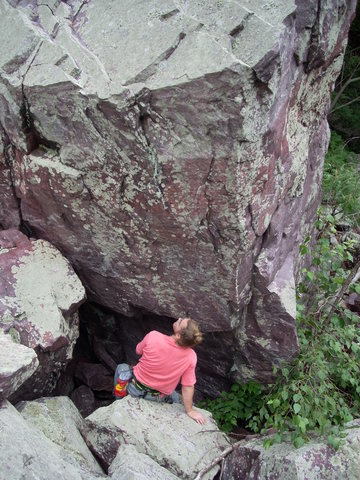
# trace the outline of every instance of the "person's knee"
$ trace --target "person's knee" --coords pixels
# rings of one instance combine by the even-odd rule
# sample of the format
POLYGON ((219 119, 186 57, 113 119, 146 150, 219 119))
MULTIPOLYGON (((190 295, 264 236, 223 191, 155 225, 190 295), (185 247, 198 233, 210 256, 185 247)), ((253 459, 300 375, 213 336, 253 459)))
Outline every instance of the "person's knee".
POLYGON ((125 378, 130 376, 131 369, 130 365, 129 365, 125 363, 120 363, 122 364, 118 364, 114 376, 114 388, 116 384, 121 373, 122 374, 128 373, 130 375, 125 375, 124 379, 125 378))

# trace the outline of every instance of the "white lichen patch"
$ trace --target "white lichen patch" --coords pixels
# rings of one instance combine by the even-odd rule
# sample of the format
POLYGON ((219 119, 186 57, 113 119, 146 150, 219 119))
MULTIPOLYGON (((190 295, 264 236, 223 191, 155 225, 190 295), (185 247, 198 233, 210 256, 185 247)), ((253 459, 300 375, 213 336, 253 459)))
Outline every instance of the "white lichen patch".
POLYGON ((5 302, 13 305, 19 313, 23 312, 26 318, 25 322, 29 324, 27 328, 29 336, 29 346, 34 347, 39 345, 45 348, 50 346, 57 338, 69 335, 71 329, 68 323, 69 319, 63 316, 74 306, 81 303, 85 297, 85 291, 80 281, 61 254, 47 242, 40 240, 33 242, 33 249, 30 254, 20 257, 17 264, 12 267, 12 273, 15 280, 14 289, 16 298, 5 297, 5 302))
POLYGON ((295 319, 296 317, 296 292, 295 281, 293 271, 294 269, 292 257, 288 257, 282 266, 278 271, 272 283, 268 286, 268 290, 273 293, 276 293, 283 307, 288 314, 295 319))

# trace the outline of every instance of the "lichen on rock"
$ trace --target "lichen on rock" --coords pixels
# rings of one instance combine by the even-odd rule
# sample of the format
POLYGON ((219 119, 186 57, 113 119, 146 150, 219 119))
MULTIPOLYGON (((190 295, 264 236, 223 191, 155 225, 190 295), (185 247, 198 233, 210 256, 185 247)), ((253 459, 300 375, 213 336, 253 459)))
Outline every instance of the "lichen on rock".
POLYGON ((30 226, 35 236, 46 239, 63 251, 80 274, 91 300, 130 317, 139 309, 172 318, 186 313, 199 320, 204 331, 233 334, 235 348, 226 354, 232 362, 234 378, 270 381, 274 365, 291 359, 298 351, 293 304, 294 288, 280 289, 275 284, 284 268, 289 285, 295 284, 298 245, 310 230, 319 201, 323 160, 329 136, 326 119, 330 95, 341 65, 348 28, 357 2, 288 0, 277 2, 256 1, 186 2, 179 0, 112 2, 105 6, 98 2, 57 2, 50 7, 34 1, 13 7, 11 2, 0 0, 2 27, 1 32, 0 123, 15 153, 11 167, 15 196, 20 203, 21 219, 30 226))

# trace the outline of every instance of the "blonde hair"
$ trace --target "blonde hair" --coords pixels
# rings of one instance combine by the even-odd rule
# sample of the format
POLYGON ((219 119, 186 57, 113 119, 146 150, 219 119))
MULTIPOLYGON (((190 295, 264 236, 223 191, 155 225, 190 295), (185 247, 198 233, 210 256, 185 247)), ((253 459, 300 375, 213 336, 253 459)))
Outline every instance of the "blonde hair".
POLYGON ((203 335, 199 327, 198 323, 194 320, 190 318, 186 318, 188 321, 187 326, 179 331, 180 338, 177 341, 177 345, 185 347, 192 347, 197 345, 201 343, 203 339, 203 335))

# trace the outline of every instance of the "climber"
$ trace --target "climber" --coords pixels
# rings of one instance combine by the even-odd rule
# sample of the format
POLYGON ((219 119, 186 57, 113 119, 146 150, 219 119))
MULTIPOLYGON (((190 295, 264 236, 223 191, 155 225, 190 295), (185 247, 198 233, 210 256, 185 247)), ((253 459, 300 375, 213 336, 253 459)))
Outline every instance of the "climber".
POLYGON ((199 424, 205 424, 205 419, 201 413, 193 408, 194 386, 196 382, 195 371, 197 360, 196 354, 192 347, 202 342, 202 334, 197 323, 192 318, 179 318, 173 325, 173 334, 169 336, 154 330, 148 333, 136 348, 136 353, 141 356, 138 364, 132 368, 125 364, 118 365, 114 378, 114 394, 118 399, 128 394, 134 397, 139 397, 147 400, 170 403, 179 403, 179 394, 174 390, 181 379, 183 404, 187 415, 199 424))

